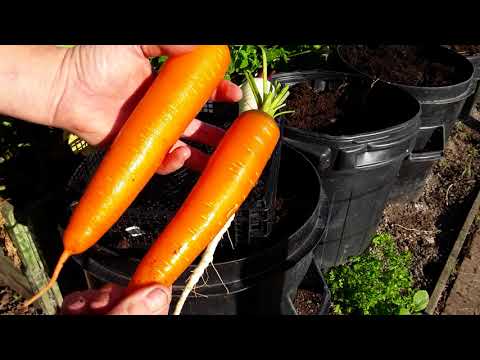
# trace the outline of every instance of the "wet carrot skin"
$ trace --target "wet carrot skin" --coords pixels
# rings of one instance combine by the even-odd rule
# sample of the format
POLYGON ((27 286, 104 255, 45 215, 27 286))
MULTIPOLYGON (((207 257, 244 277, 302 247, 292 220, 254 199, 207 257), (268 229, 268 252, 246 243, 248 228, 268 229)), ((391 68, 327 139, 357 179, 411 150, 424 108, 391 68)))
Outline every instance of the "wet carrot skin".
POLYGON ((95 173, 73 214, 65 230, 63 238, 64 250, 56 265, 52 276, 48 283, 23 305, 28 306, 45 294, 55 283, 64 264, 71 255, 82 253, 95 244, 115 223, 129 206, 155 173, 168 152, 203 106, 222 80, 230 62, 230 53, 227 45, 207 45, 197 47, 190 53, 168 59, 150 88, 136 107, 120 131, 95 173))
POLYGON ((222 79, 229 65, 230 57, 228 46, 199 46, 191 53, 168 59, 160 71, 155 81, 127 120, 99 166, 75 210, 64 233, 64 247, 72 254, 77 254, 85 251, 99 240, 114 224, 133 201, 155 173, 171 147, 181 136, 188 125, 201 109, 222 79))
POLYGON ((274 119, 261 111, 253 110, 241 114, 227 131, 208 163, 197 183, 175 216, 160 235, 140 263, 129 285, 129 291, 155 283, 170 286, 202 252, 223 227, 226 222, 238 209, 256 184, 271 156, 279 139, 280 132, 274 119))

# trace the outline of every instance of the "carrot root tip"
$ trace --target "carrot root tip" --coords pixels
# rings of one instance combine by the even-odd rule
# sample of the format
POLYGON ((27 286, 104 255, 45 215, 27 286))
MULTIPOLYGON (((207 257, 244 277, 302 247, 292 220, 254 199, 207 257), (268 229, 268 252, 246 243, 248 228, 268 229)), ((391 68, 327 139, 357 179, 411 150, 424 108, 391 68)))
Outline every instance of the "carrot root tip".
POLYGON ((65 250, 61 255, 55 267, 53 274, 51 278, 46 285, 42 288, 32 297, 23 303, 23 305, 25 308, 31 305, 39 299, 53 287, 57 280, 65 262, 69 258, 71 254, 65 250))

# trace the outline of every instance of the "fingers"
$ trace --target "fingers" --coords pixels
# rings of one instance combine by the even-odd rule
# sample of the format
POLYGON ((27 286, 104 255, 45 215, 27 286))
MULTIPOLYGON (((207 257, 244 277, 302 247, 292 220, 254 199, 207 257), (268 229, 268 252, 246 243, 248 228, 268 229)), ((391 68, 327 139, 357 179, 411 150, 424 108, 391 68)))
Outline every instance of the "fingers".
MULTIPOLYGON (((177 141, 168 154, 157 171, 160 175, 167 175, 178 170, 183 166, 186 166, 192 170, 201 172, 208 161, 208 155, 197 149, 188 145, 181 141, 177 141)), ((223 129, 217 127, 203 122, 194 118, 185 131, 183 137, 199 143, 214 147, 218 145, 225 133, 223 129)))
POLYGON ((72 293, 65 298, 62 306, 61 313, 64 315, 75 315, 98 314, 104 314, 110 310, 121 298, 124 292, 124 288, 113 284, 108 284, 98 290, 90 290, 72 293))
POLYGON ((172 173, 178 170, 182 167, 185 166, 192 170, 200 172, 203 170, 209 158, 208 155, 197 149, 188 145, 181 141, 178 141, 172 148, 169 154, 167 155, 157 171, 158 174, 163 175, 167 175, 172 173))
POLYGON ((125 290, 124 288, 114 284, 107 284, 99 290, 98 295, 90 302, 89 307, 92 312, 96 314, 104 314, 111 310, 121 299, 124 295, 125 290))
POLYGON ((113 284, 109 284, 98 290, 90 290, 73 293, 66 297, 62 305, 62 314, 67 315, 107 314, 114 315, 167 315, 171 299, 171 288, 156 285, 140 290, 126 298, 122 299, 124 295, 124 288, 113 284))
POLYGON ((221 82, 212 95, 211 98, 212 101, 225 102, 237 102, 242 99, 243 94, 240 87, 231 82, 227 80, 222 80, 221 82))
POLYGON ((170 56, 175 56, 183 54, 192 51, 195 47, 195 45, 140 45, 140 49, 141 49, 145 57, 154 57, 163 55, 170 56))
POLYGON ((62 306, 61 313, 65 315, 81 315, 90 314, 89 303, 100 294, 97 290, 88 290, 86 291, 81 291, 75 292, 67 296, 63 301, 62 306))
POLYGON ((206 165, 209 159, 209 156, 201 151, 193 147, 190 147, 191 154, 189 158, 186 160, 184 165, 193 171, 202 172, 206 165))
POLYGON ((216 147, 226 132, 222 129, 213 125, 203 122, 195 118, 189 125, 185 131, 183 135, 184 138, 203 144, 214 147, 216 147))
POLYGON ((167 175, 176 171, 183 167, 185 163, 191 155, 191 148, 182 142, 178 141, 166 156, 162 163, 156 172, 162 175, 167 175))
POLYGON ((171 288, 158 285, 153 285, 137 291, 124 299, 107 314, 111 315, 167 315, 171 300, 171 288))

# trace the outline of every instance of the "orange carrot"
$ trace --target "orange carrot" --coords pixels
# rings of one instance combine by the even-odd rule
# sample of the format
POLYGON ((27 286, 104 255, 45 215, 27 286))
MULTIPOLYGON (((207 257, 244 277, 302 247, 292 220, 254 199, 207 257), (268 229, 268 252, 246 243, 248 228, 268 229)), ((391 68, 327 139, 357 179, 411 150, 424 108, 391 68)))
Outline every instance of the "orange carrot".
POLYGON ((155 173, 170 149, 181 136, 189 124, 199 112, 223 78, 230 62, 230 53, 227 45, 199 45, 190 53, 168 59, 161 69, 157 77, 143 98, 136 107, 122 128, 95 173, 73 214, 63 236, 64 251, 59 260, 49 283, 24 305, 31 304, 46 292, 55 282, 65 261, 72 255, 82 253, 95 244, 113 225, 130 205, 155 173))
POLYGON ((227 131, 209 160, 198 181, 180 209, 155 242, 140 263, 131 281, 130 288, 136 288, 157 283, 170 286, 207 246, 228 220, 238 209, 256 183, 273 152, 279 138, 279 129, 273 118, 262 111, 249 111, 242 114, 227 131))
MULTIPOLYGON (((257 182, 274 150, 280 135, 278 126, 274 118, 288 96, 288 86, 281 90, 278 82, 275 90, 268 93, 264 90, 262 99, 250 75, 249 81, 253 88, 259 109, 242 113, 233 123, 220 142, 191 192, 176 214, 151 247, 140 263, 130 282, 127 292, 155 283, 170 286, 207 247, 225 226, 241 205, 257 182)), ((266 88, 266 78, 263 84, 266 88)))

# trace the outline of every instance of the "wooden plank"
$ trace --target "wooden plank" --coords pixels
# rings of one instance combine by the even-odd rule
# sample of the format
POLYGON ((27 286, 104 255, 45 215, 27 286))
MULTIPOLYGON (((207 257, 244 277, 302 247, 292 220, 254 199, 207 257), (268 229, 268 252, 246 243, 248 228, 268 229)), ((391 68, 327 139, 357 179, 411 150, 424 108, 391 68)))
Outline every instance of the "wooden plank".
MULTIPOLYGON (((0 212, 5 222, 5 228, 16 248, 22 263, 24 273, 30 285, 31 293, 35 293, 48 283, 49 278, 46 266, 36 246, 33 235, 25 225, 18 223, 15 218, 13 206, 7 202, 0 203, 0 212)), ((42 298, 38 300, 38 304, 46 314, 55 314, 63 301, 62 295, 56 283, 42 298)))
POLYGON ((30 284, 28 280, 14 265, 12 261, 5 256, 0 255, 0 283, 2 286, 6 286, 17 292, 19 294, 26 299, 34 295, 30 289, 30 284))
POLYGON ((480 315, 480 231, 477 230, 472 239, 471 247, 463 260, 456 277, 455 282, 449 295, 444 309, 442 315, 480 315))
POLYGON ((480 207, 480 192, 479 192, 472 206, 461 230, 456 240, 441 274, 432 294, 428 305, 426 311, 427 314, 433 314, 438 304, 438 302, 442 294, 449 279, 457 264, 457 259, 473 222, 480 207))

